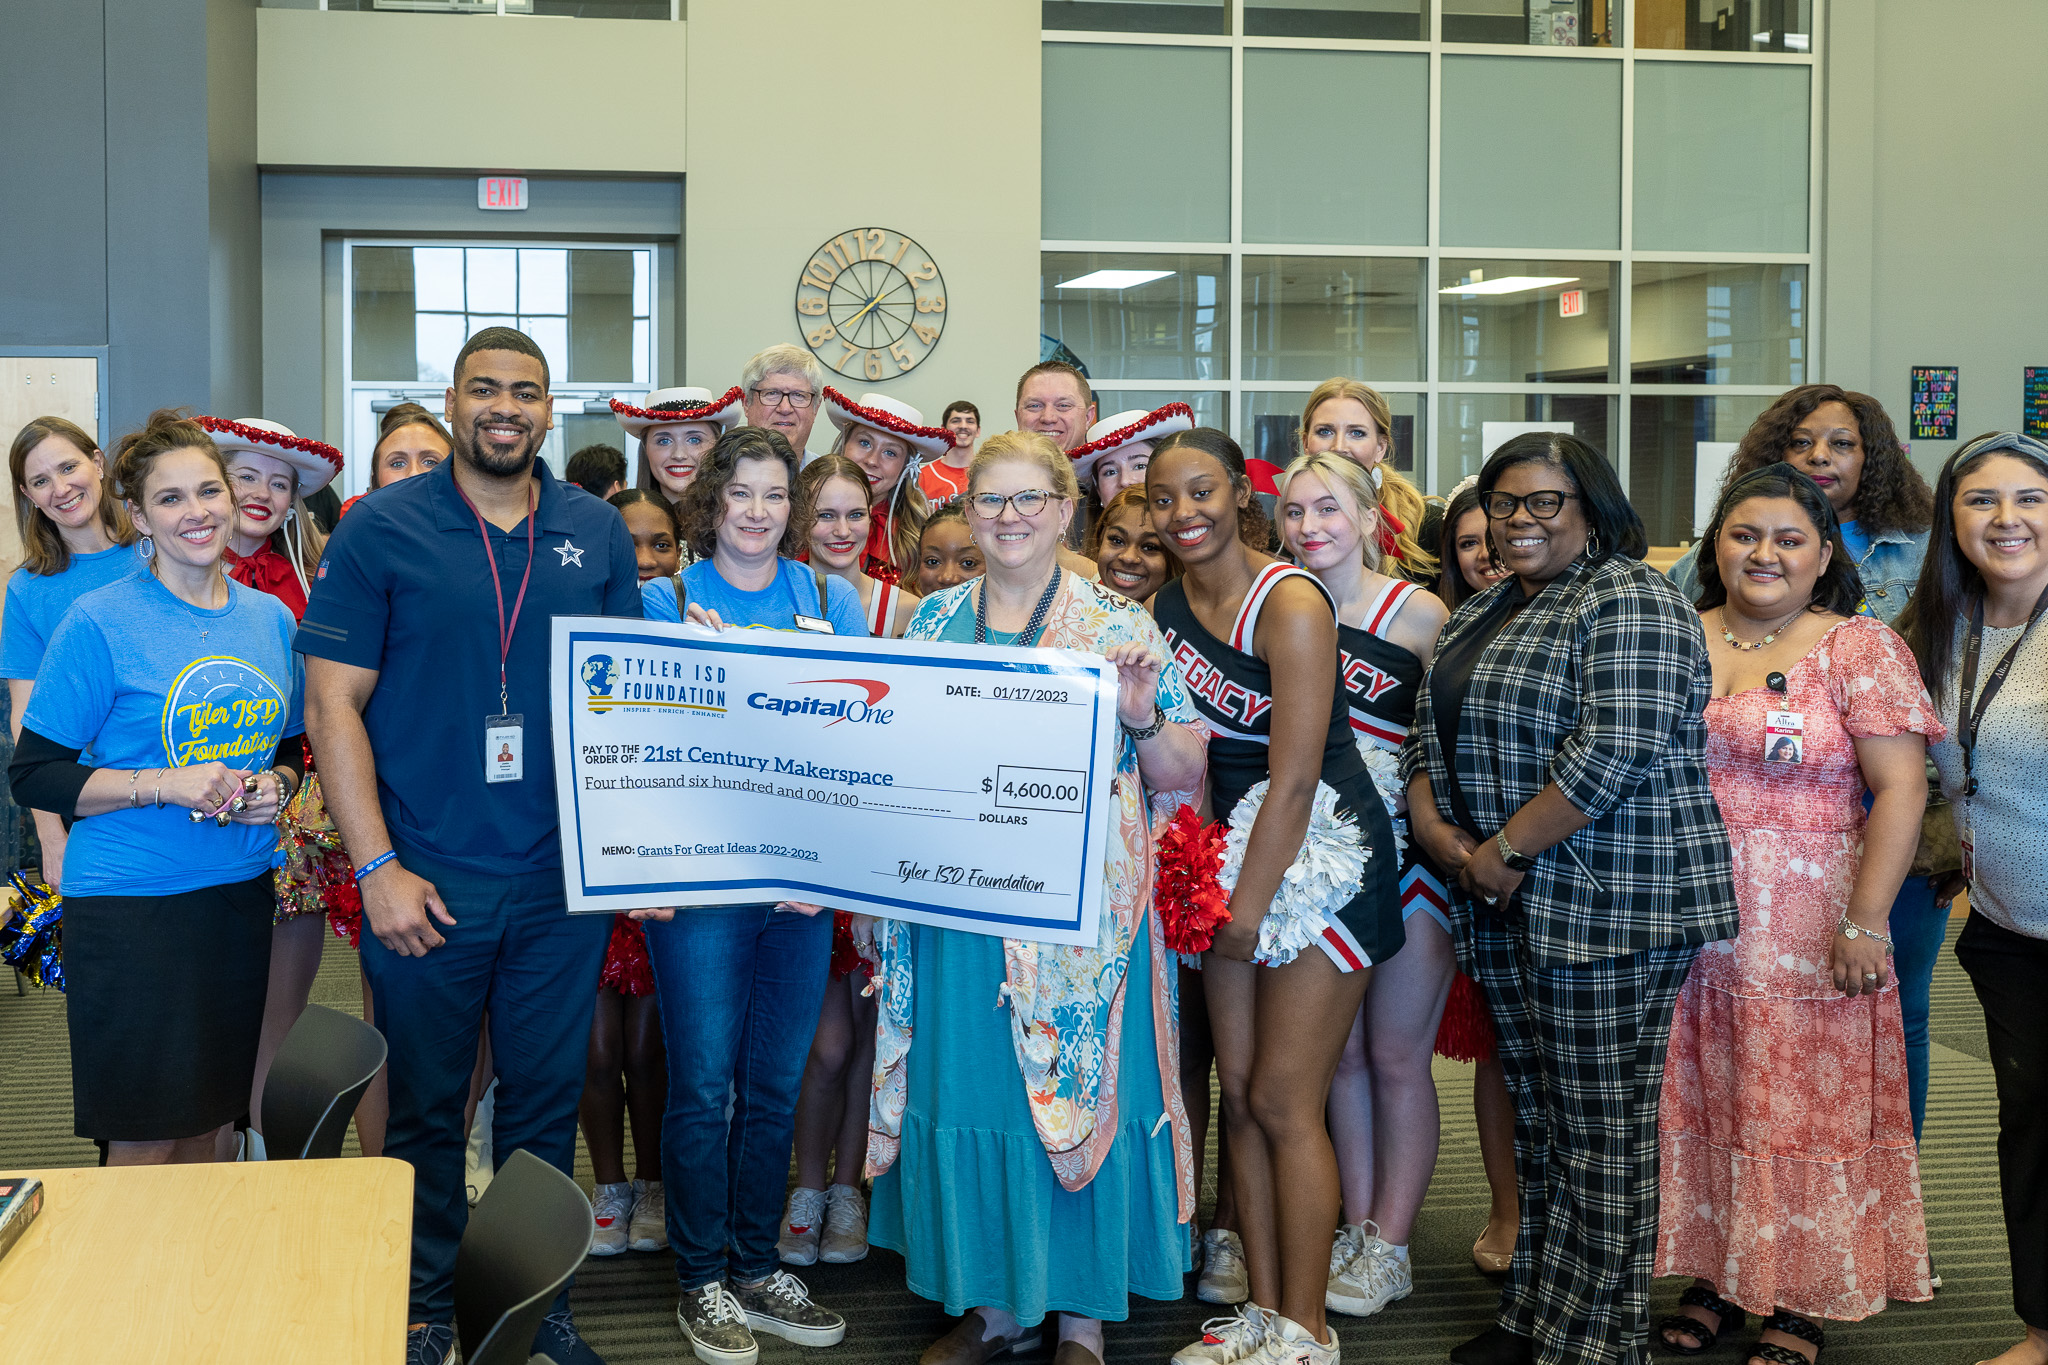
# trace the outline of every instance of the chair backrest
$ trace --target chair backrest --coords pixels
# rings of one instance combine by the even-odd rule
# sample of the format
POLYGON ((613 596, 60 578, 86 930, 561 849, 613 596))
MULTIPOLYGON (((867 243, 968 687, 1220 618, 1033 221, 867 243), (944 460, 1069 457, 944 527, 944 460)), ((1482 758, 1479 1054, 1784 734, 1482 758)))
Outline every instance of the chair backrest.
POLYGON ((266 1149, 270 1159, 332 1159, 340 1156, 347 1125, 363 1092, 385 1062, 387 1047, 381 1032, 351 1015, 309 1003, 274 1057, 265 1083, 262 1118, 266 1149))
POLYGON ((503 1161, 486 1191, 471 1213, 458 1250, 454 1274, 456 1327, 465 1365, 526 1365, 535 1336, 555 1297, 585 1259, 595 1231, 589 1201, 573 1180, 523 1148, 503 1161))

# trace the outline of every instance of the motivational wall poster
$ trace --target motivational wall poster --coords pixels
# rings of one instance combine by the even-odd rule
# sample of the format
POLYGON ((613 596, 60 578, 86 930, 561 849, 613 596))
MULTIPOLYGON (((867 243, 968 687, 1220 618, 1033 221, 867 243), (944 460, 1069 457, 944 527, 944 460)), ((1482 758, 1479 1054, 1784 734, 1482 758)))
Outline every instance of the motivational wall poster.
POLYGON ((2022 413, 2024 434, 2034 438, 2048 440, 2048 367, 2025 367, 2023 371, 2023 392, 2022 413))
POLYGON ((1951 441, 1957 439, 1959 366, 1916 366, 1911 368, 1911 439, 1951 441))

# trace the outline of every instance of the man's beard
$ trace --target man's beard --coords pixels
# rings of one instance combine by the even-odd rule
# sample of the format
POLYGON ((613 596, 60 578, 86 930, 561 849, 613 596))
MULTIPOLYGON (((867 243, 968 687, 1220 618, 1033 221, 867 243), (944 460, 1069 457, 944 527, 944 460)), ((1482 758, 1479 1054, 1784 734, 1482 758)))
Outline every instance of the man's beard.
POLYGON ((509 454, 500 454, 492 444, 479 440, 473 425, 451 427, 456 455, 478 472, 491 477, 507 478, 525 474, 545 442, 546 431, 528 431, 526 438, 509 454))

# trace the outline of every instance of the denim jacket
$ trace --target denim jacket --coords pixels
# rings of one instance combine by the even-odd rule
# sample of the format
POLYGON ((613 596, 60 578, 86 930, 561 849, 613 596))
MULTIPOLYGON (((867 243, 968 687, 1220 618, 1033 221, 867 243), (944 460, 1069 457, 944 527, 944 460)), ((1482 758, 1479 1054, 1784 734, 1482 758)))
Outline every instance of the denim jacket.
MULTIPOLYGON (((1869 551, 1859 567, 1865 592, 1863 611, 1889 625, 1894 624, 1914 590, 1931 533, 1893 530, 1874 536, 1869 551)), ((1669 569, 1669 576, 1690 603, 1697 600, 1700 589, 1696 560, 1701 546, 1696 543, 1669 569)))

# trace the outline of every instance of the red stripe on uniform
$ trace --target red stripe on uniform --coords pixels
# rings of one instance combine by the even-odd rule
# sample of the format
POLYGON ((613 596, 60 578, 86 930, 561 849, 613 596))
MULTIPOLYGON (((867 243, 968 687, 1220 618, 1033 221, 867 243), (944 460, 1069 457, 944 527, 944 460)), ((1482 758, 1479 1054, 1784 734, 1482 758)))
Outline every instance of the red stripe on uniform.
POLYGON ((1417 585, 1405 582, 1396 585, 1384 594, 1378 608, 1364 626, 1367 633, 1377 635, 1387 621, 1395 615, 1408 595, 1417 589, 1417 585))
POLYGON ((1325 940, 1347 965, 1348 970, 1356 971, 1365 968, 1368 964, 1355 953, 1349 943, 1333 927, 1326 927, 1322 935, 1325 940))

